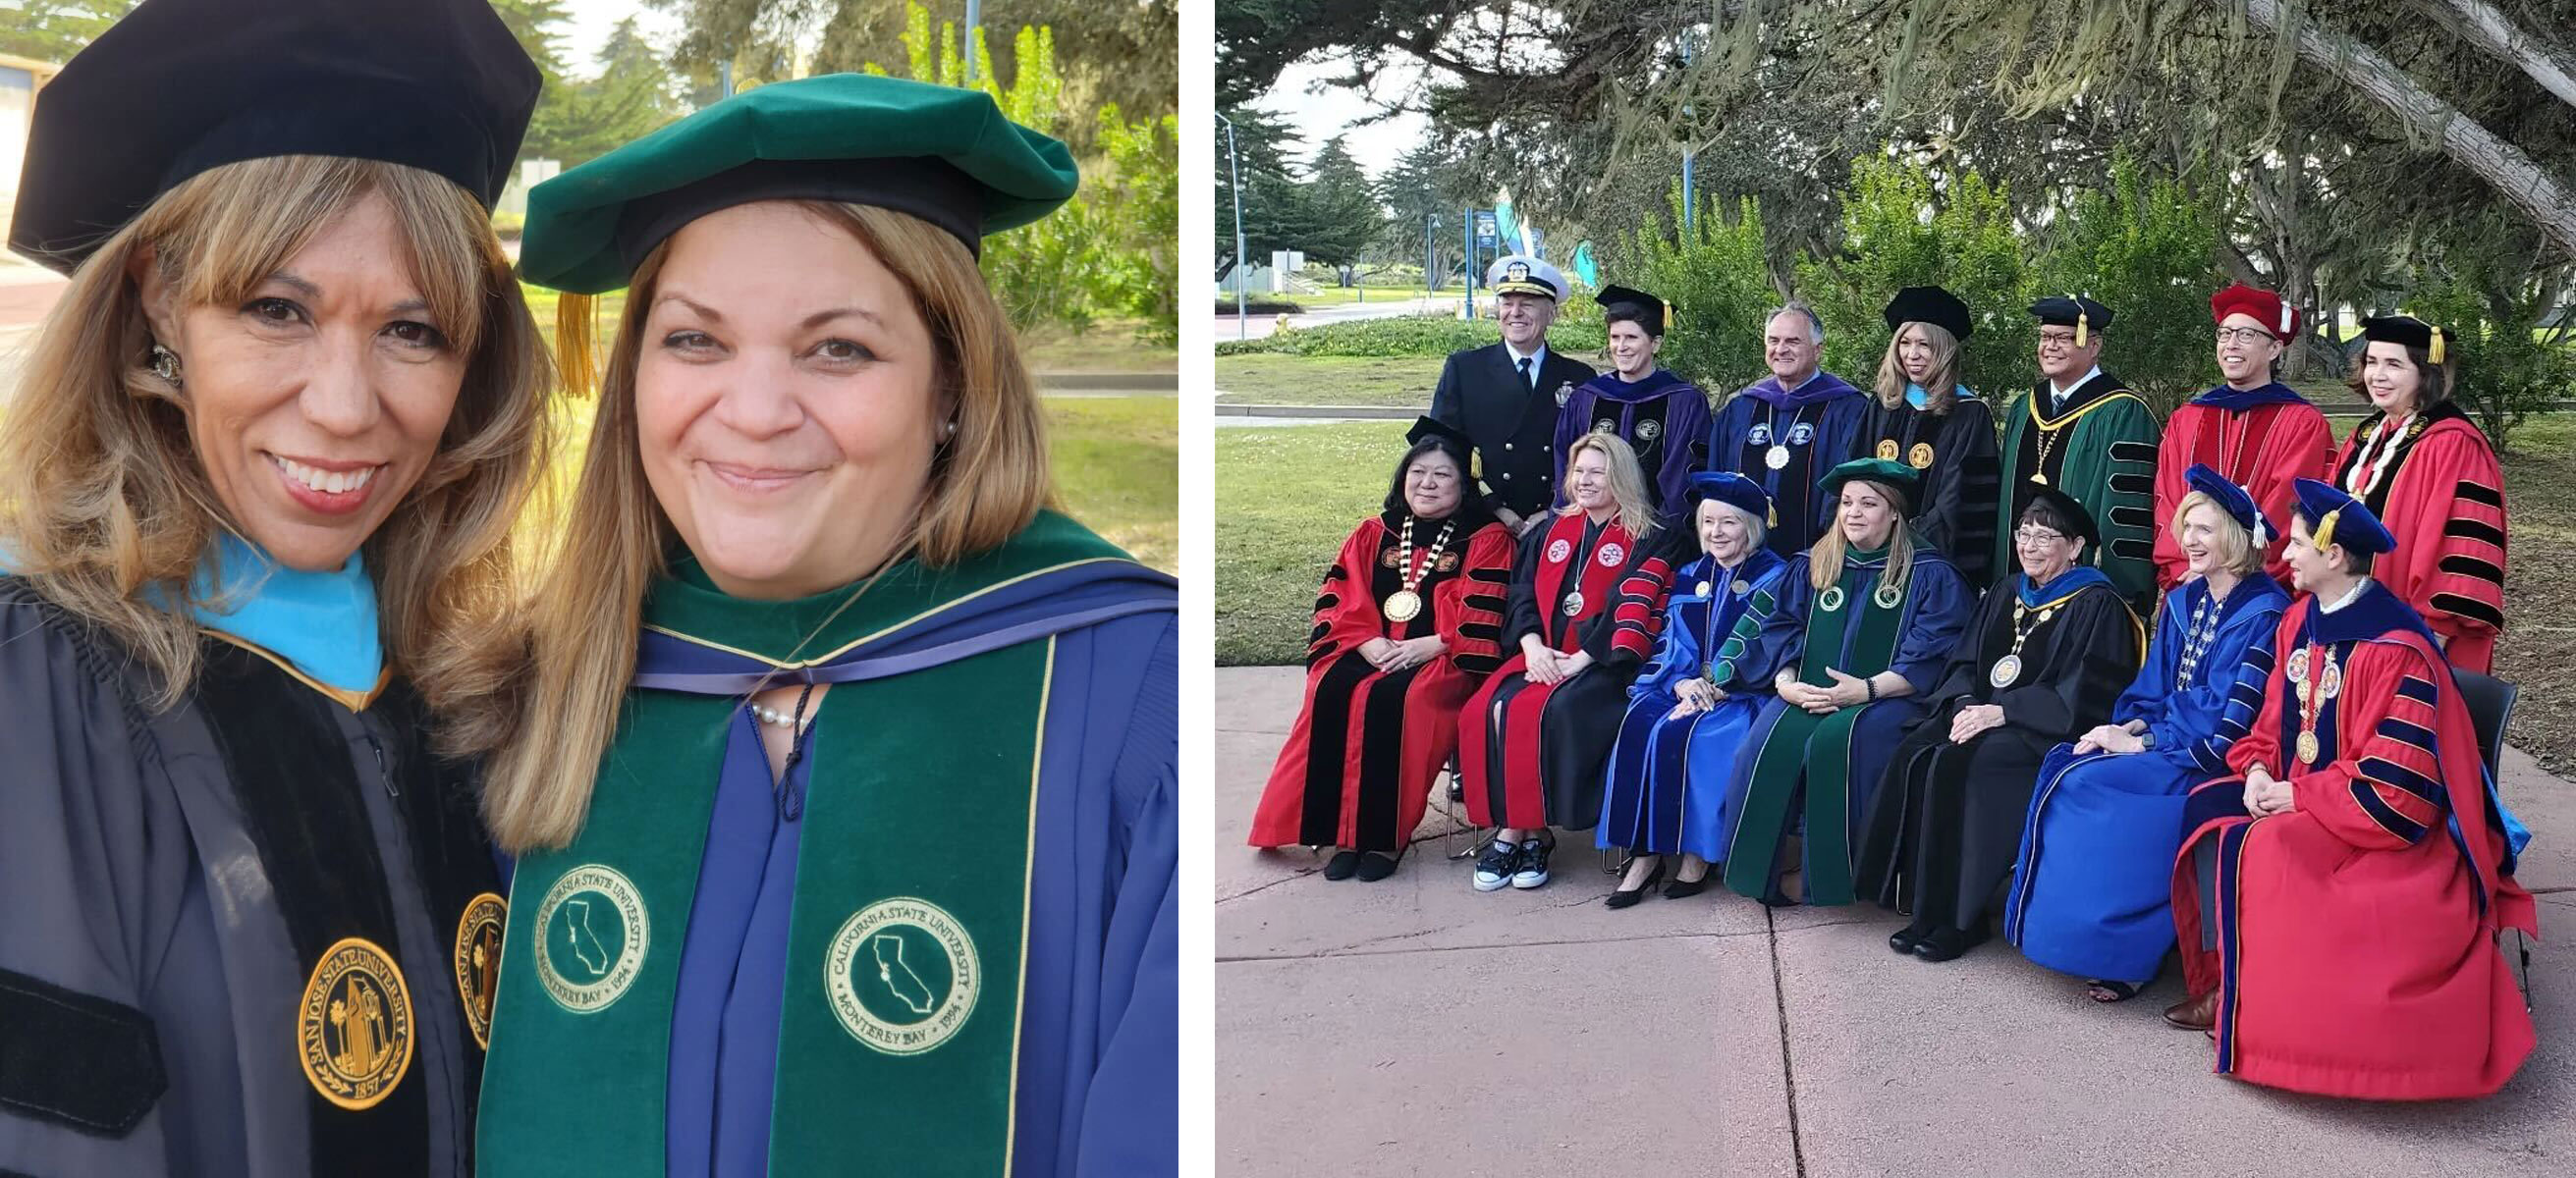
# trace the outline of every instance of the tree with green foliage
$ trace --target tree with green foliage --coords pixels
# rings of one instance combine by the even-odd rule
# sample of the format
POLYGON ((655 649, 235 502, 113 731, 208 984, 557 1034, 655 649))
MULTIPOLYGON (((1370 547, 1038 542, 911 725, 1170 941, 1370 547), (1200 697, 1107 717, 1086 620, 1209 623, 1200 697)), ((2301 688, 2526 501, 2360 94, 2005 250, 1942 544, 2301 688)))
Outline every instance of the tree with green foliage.
POLYGON ((1838 250, 1799 264, 1799 291, 1829 325, 1824 367, 1865 389, 1873 383, 1890 337, 1881 311, 1900 287, 1939 284, 1958 296, 1969 306, 1977 331, 1965 344, 1961 377, 1973 390, 1997 399, 2032 380, 2035 328, 2026 311, 2024 241, 2015 233, 2008 196, 1973 170, 1947 175, 1927 165, 1880 156, 1860 158, 1852 164, 1852 188, 1842 197, 1842 233, 1838 250))
POLYGON ((1342 136, 1326 140, 1307 166, 1307 181, 1298 191, 1302 233, 1285 247, 1303 251, 1310 261, 1339 268, 1357 266, 1364 251, 1381 237, 1387 220, 1368 178, 1351 155, 1342 136))
POLYGON ((2216 267, 2217 231, 2214 213, 2202 199, 2169 176, 2154 176, 2124 154, 2115 157, 2106 187, 2075 192, 2045 235, 2030 290, 2037 297, 2061 292, 2089 295, 2114 310, 2115 322, 2107 337, 2102 363, 2165 415, 2216 379, 2207 299, 2225 284, 2216 267))
POLYGON ((1476 199, 1465 183, 1464 167, 1458 153, 1436 133, 1400 157, 1377 178, 1373 190, 1380 205, 1389 211, 1378 241, 1379 256, 1423 265, 1427 244, 1436 285, 1459 271, 1463 237, 1458 218, 1476 199))
POLYGON ((599 73, 587 80, 571 77, 559 45, 571 17, 565 0, 493 0, 495 10, 539 68, 543 85, 520 149, 520 159, 556 159, 569 169, 653 131, 678 116, 677 83, 663 59, 639 33, 632 16, 619 22, 595 58, 599 73))
POLYGON ((14 17, 0 27, 0 53, 58 65, 64 63, 106 29, 133 9, 139 0, 16 0, 14 17))
POLYGON ((1764 312, 1778 302, 1764 268, 1764 226, 1756 204, 1748 199, 1736 204, 1733 218, 1723 217, 1716 206, 1701 207, 1686 228, 1678 182, 1670 189, 1671 230, 1653 224, 1637 229, 1620 272, 1603 272, 1604 281, 1651 291, 1668 303, 1667 332, 1658 354, 1660 364, 1718 396, 1756 381, 1764 372, 1762 337, 1764 312))

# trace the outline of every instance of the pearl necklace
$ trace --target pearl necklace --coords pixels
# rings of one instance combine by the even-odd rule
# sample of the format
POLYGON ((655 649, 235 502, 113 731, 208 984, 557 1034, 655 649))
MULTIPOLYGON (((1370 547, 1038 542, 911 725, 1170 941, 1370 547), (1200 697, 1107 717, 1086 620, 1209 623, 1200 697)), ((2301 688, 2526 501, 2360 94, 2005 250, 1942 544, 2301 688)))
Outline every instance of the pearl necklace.
POLYGON ((755 717, 761 722, 785 728, 793 728, 800 731, 810 725, 810 720, 805 724, 800 725, 793 714, 772 709, 757 703, 752 703, 748 706, 755 717))

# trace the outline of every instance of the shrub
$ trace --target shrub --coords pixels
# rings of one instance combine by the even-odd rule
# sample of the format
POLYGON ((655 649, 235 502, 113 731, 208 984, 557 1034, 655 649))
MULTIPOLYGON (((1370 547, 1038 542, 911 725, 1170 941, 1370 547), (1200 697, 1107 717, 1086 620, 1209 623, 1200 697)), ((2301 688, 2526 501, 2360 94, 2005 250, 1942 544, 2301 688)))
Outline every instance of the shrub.
POLYGON ((1682 200, 1677 180, 1670 191, 1674 230, 1669 238, 1653 223, 1638 229, 1631 258, 1642 273, 1625 283, 1658 295, 1669 303, 1667 333, 1657 357, 1664 367, 1716 394, 1723 394, 1758 380, 1766 371, 1761 340, 1764 313, 1779 300, 1766 278, 1762 224, 1753 199, 1743 199, 1730 223, 1713 204, 1683 229, 1682 200))
MULTIPOLYGON (((1439 356, 1500 341, 1500 327, 1491 320, 1464 321, 1441 316, 1408 316, 1335 323, 1278 333, 1257 340, 1218 340, 1214 350, 1219 356, 1263 353, 1317 356, 1390 357, 1439 356)), ((1589 361, 1605 348, 1600 327, 1561 321, 1547 335, 1551 349, 1589 361)))

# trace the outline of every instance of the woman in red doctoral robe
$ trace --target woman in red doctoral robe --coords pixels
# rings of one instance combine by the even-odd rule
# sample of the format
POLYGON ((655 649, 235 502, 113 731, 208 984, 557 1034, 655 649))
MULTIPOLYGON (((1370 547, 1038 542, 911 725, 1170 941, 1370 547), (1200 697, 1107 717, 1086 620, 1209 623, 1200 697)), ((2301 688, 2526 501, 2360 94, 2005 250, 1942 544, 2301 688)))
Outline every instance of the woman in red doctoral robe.
POLYGON ((1359 523, 1324 576, 1311 637, 1305 700, 1256 811, 1248 842, 1257 848, 1304 844, 1343 848, 1326 864, 1326 879, 1380 880, 1393 872, 1423 815, 1431 784, 1457 748, 1457 710, 1499 660, 1499 628, 1514 551, 1511 533, 1467 487, 1468 453, 1465 443, 1432 422, 1413 431, 1415 442, 1400 461, 1382 513, 1359 523))
POLYGON ((2494 646, 2503 627, 2506 516, 2501 469, 2492 445, 2451 398, 2457 379, 2452 333, 2406 316, 2362 320, 2366 342, 2350 382, 2378 410, 2361 422, 2335 458, 2332 482, 2367 505, 2397 538, 2397 549, 2375 565, 2372 576, 2422 615, 2452 666, 2484 674, 2491 670, 2494 646))
POLYGON ((2213 1022, 2217 1070, 2251 1082, 2312 1093, 2379 1099, 2437 1099, 2485 1095, 2502 1087, 2535 1046, 2535 1031, 2497 941, 2503 927, 2537 936, 2534 900, 2513 880, 2512 853, 2486 783, 2479 744, 2445 662, 2413 610, 2369 576, 2369 549, 2387 549, 2390 536, 2359 503, 2319 482, 2299 483, 2302 508, 2287 555, 2305 596, 2284 614, 2258 721, 2227 753, 2239 774, 2196 789, 2186 811, 2201 820, 2176 862, 2175 909, 2191 999, 2167 1014, 2181 1026, 2213 1022))
POLYGON ((1544 886, 1553 841, 1546 828, 1589 829, 1598 822, 1608 757, 1625 709, 1627 688, 1654 647, 1671 575, 1669 556, 1679 531, 1658 525, 1634 453, 1615 434, 1592 433, 1575 442, 1567 455, 1566 484, 1572 502, 1525 539, 1514 569, 1502 634, 1507 660, 1459 713, 1461 783, 1470 822, 1499 829, 1476 867, 1475 887, 1481 891, 1544 886))

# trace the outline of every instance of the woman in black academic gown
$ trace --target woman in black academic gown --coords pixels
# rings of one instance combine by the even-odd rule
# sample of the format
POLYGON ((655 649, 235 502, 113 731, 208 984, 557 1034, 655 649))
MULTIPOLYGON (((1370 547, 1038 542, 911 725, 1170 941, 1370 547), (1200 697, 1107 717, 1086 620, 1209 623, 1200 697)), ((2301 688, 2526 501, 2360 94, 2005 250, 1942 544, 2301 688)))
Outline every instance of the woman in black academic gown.
POLYGON ((467 1174, 504 900, 466 767, 436 758, 431 743, 490 717, 491 664, 474 661, 508 585, 510 527, 540 465, 550 364, 489 218, 541 83, 536 67, 483 0, 380 4, 147 0, 72 59, 39 97, 10 247, 70 275, 0 429, 0 700, 0 1174, 237 1176, 467 1174))
POLYGON ((2021 573, 1994 587, 1953 653, 1940 684, 1928 698, 1929 710, 1899 745, 1871 807, 1859 854, 1860 886, 1883 906, 1912 914, 1913 922, 1889 938, 1891 947, 1929 961, 1949 961, 1987 938, 1987 916, 2012 869, 2038 768, 2050 749, 2101 724, 2136 671, 2145 644, 2140 624, 2105 575, 2082 561, 2099 533, 2080 503, 2051 488, 2034 488, 2014 536, 2021 573))
POLYGON ((1991 564, 2000 475, 1995 425, 1988 407, 1961 379, 1966 364, 1961 345, 1973 334, 1974 322, 1965 303, 1939 286, 1904 287, 1882 310, 1892 335, 1858 434, 1855 457, 1904 462, 1921 474, 1921 507, 1911 526, 1922 543, 1949 557, 1969 586, 1981 589, 1993 581, 1991 564))

